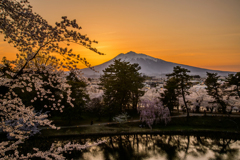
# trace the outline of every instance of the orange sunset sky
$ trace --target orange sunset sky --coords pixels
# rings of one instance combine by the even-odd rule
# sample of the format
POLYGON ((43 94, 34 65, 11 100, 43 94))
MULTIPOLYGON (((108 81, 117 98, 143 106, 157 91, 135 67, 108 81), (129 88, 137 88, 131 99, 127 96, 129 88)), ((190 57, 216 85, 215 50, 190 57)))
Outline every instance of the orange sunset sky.
MULTIPOLYGON (((100 56, 88 50, 81 46, 72 46, 74 52, 79 53, 86 58, 93 66, 106 62, 121 53, 126 53, 130 51, 146 54, 153 57, 176 63, 184 64, 203 68, 228 71, 240 71, 240 0, 30 0, 33 10, 38 13, 51 24, 61 21, 61 16, 68 16, 69 19, 76 19, 78 24, 82 27, 81 34, 87 34, 89 38, 97 40, 100 43, 93 46, 107 55, 100 56)), ((3 42, 3 36, 0 34, 0 60, 3 56, 7 56, 10 60, 14 58, 17 52, 12 45, 3 42)))

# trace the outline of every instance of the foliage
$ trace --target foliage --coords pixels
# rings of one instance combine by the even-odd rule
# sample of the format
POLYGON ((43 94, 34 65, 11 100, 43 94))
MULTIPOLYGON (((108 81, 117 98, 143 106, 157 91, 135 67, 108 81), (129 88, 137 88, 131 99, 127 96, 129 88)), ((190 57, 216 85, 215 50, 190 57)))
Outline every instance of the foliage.
POLYGON ((90 84, 92 85, 88 85, 86 88, 89 95, 90 99, 99 98, 101 98, 103 95, 103 91, 100 87, 99 89, 99 85, 94 85, 90 84))
POLYGON ((87 111, 98 117, 98 120, 101 120, 101 117, 105 115, 106 114, 106 110, 104 106, 103 99, 102 97, 98 97, 91 99, 87 105, 86 107, 86 111, 87 111))
MULTIPOLYGON (((2 74, 6 74, 6 71, 13 71, 13 69, 9 60, 8 61, 6 57, 3 57, 1 62, 3 63, 1 64, 0 65, 3 65, 1 66, 0 67, 0 73, 2 74)), ((0 75, 1 76, 2 76, 4 75, 0 75)))
POLYGON ((231 91, 232 95, 230 96, 238 96, 240 99, 240 72, 238 72, 234 75, 235 74, 230 74, 228 77, 228 81, 229 85, 233 85, 234 87, 232 93, 231 91))
POLYGON ((188 108, 186 98, 185 100, 185 95, 188 95, 189 93, 188 91, 191 86, 191 81, 190 83, 191 77, 191 76, 186 73, 191 72, 187 69, 183 68, 179 66, 175 66, 177 67, 174 67, 173 73, 169 74, 167 74, 168 79, 174 77, 178 87, 177 90, 178 90, 177 93, 179 96, 182 96, 185 107, 187 110, 188 113, 188 108))
POLYGON ((81 45, 101 55, 103 54, 96 49, 92 47, 91 43, 98 43, 94 40, 90 40, 87 36, 80 33, 79 31, 81 28, 76 22, 76 20, 70 20, 64 15, 61 22, 56 22, 54 26, 51 25, 37 13, 33 12, 32 7, 27 0, 19 2, 14 0, 2 0, 1 4, 0 21, 0 33, 4 33, 4 41, 7 41, 12 44, 19 50, 20 54, 16 55, 18 56, 25 55, 25 60, 23 59, 17 64, 22 66, 17 75, 21 74, 26 65, 37 56, 40 51, 47 54, 55 52, 63 57, 63 61, 59 61, 59 67, 67 68, 70 70, 76 68, 76 66, 80 61, 89 67, 91 67, 84 57, 83 59, 79 54, 74 54, 70 48, 61 45, 60 42, 67 42, 67 46, 69 46, 73 43, 81 45))
POLYGON ((161 92, 163 91, 156 88, 149 88, 151 89, 147 89, 144 94, 141 98, 142 99, 146 99, 153 100, 158 97, 159 97, 159 93, 163 93, 161 92))
POLYGON ((100 78, 102 89, 104 90, 104 101, 105 103, 109 108, 110 113, 113 114, 121 112, 131 107, 131 108, 136 109, 139 99, 143 94, 144 92, 139 89, 143 88, 143 83, 144 79, 138 71, 142 68, 137 64, 131 64, 128 62, 123 62, 120 60, 116 60, 115 59, 114 64, 109 65, 109 67, 104 70, 104 74, 100 78))
MULTIPOLYGON (((206 95, 208 94, 207 93, 205 87, 199 86, 194 86, 189 89, 190 93, 189 97, 188 95, 188 100, 193 104, 195 108, 193 109, 197 112, 199 112, 202 105, 209 108, 209 104, 206 102, 208 102, 210 97, 206 95)), ((213 106, 211 106, 212 108, 213 110, 213 106)))
POLYGON ((65 158, 61 153, 69 150, 86 148, 88 146, 82 146, 78 144, 67 144, 61 148, 53 144, 49 151, 41 151, 33 147, 34 153, 20 156, 18 150, 19 144, 23 143, 32 134, 36 134, 39 130, 38 126, 43 126, 47 125, 54 129, 58 128, 51 124, 47 114, 38 111, 37 107, 47 108, 53 110, 63 111, 64 106, 62 100, 65 99, 67 104, 73 107, 76 102, 71 96, 72 93, 70 84, 74 85, 76 84, 67 81, 65 71, 68 70, 75 74, 78 79, 81 78, 81 74, 78 70, 77 66, 79 62, 83 62, 86 66, 91 67, 87 60, 78 54, 73 53, 72 49, 68 48, 72 43, 81 45, 98 54, 103 55, 97 49, 92 47, 92 43, 98 43, 94 40, 90 40, 87 36, 80 33, 79 30, 81 29, 76 22, 76 20, 70 20, 65 16, 62 17, 62 21, 52 26, 38 14, 33 11, 31 6, 27 0, 20 1, 12 0, 0 0, 0 31, 4 36, 4 40, 11 44, 18 50, 17 59, 10 62, 3 58, 3 63, 0 67, 0 115, 1 119, 0 124, 2 131, 8 133, 9 137, 14 138, 16 141, 2 141, 0 144, 0 158, 5 159, 27 159, 37 157, 48 159, 50 158, 61 159, 65 158), (63 58, 57 58, 51 54, 55 52, 63 58))
POLYGON ((223 113, 226 113, 226 107, 227 107, 225 102, 224 101, 223 96, 224 92, 223 91, 222 86, 219 82, 218 84, 219 75, 218 77, 217 73, 208 73, 207 71, 207 80, 206 78, 205 83, 207 87, 206 89, 209 96, 210 96, 215 100, 209 103, 216 103, 220 105, 223 113))
MULTIPOLYGON (((68 99, 63 99, 62 102, 62 104, 66 104, 63 106, 65 106, 62 113, 58 115, 63 119, 69 121, 69 125, 70 124, 72 120, 77 120, 81 119, 81 115, 89 100, 90 100, 88 95, 86 89, 87 84, 83 81, 78 79, 74 73, 70 72, 70 73, 67 77, 68 82, 67 83, 71 86, 70 91, 71 89, 71 96, 73 101, 72 104, 74 105, 68 105, 67 100, 68 99)), ((60 105, 60 103, 57 104, 60 105)))
POLYGON ((140 106, 138 107, 138 111, 140 114, 140 119, 141 121, 146 123, 149 127, 150 128, 152 129, 152 125, 155 123, 159 123, 161 120, 165 122, 166 125, 170 120, 170 113, 168 108, 163 106, 159 101, 155 99, 156 100, 150 100, 144 99, 146 100, 142 100, 140 106))
POLYGON ((179 105, 178 102, 178 96, 177 92, 178 86, 178 82, 175 77, 171 77, 173 78, 169 78, 166 82, 166 85, 164 85, 164 89, 166 89, 162 92, 164 93, 160 93, 160 99, 164 106, 168 107, 170 111, 170 113, 172 112, 174 107, 179 105))
POLYGON ((127 113, 127 112, 120 114, 114 117, 113 116, 113 121, 121 123, 123 122, 127 122, 127 120, 129 116, 127 113))

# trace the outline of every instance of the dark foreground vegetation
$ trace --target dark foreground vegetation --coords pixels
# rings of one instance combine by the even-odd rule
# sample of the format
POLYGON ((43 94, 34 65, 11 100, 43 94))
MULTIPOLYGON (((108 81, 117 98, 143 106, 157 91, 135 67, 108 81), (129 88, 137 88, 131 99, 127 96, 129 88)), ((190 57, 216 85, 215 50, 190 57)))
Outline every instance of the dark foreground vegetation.
POLYGON ((174 133, 179 131, 182 133, 194 133, 203 131, 207 133, 208 132, 233 132, 239 135, 240 127, 240 117, 217 116, 210 114, 212 115, 199 117, 198 116, 182 117, 173 117, 171 121, 166 125, 163 123, 153 125, 152 131, 147 125, 141 128, 142 122, 134 120, 129 120, 128 122, 122 123, 108 122, 110 123, 98 122, 97 121, 92 125, 77 125, 69 127, 65 127, 63 126, 60 130, 56 131, 57 130, 46 129, 42 130, 42 134, 38 136, 45 137, 65 136, 82 135, 93 135, 116 134, 124 134, 129 133, 127 134, 142 133, 148 133, 150 134, 156 132, 168 131, 174 133))

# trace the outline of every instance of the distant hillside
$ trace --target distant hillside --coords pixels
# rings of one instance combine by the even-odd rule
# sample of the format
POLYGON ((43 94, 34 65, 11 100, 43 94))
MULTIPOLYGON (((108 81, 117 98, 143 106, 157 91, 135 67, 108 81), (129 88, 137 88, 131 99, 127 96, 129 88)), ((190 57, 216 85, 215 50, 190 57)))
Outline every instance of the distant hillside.
POLYGON ((138 63, 141 67, 141 68, 140 72, 146 75, 151 76, 163 76, 169 73, 172 73, 175 66, 180 66, 185 68, 191 71, 190 74, 193 75, 199 75, 203 77, 206 76, 206 72, 217 73, 222 76, 226 76, 231 73, 235 72, 231 72, 214 70, 205 69, 191 66, 180 64, 169 62, 159 59, 143 54, 138 54, 134 52, 131 51, 125 54, 122 53, 117 56, 111 60, 100 65, 94 66, 95 70, 99 71, 99 73, 97 73, 88 68, 87 68, 81 70, 87 78, 88 77, 99 77, 104 72, 101 72, 111 64, 113 64, 114 60, 116 59, 120 59, 127 62, 134 63, 138 63))

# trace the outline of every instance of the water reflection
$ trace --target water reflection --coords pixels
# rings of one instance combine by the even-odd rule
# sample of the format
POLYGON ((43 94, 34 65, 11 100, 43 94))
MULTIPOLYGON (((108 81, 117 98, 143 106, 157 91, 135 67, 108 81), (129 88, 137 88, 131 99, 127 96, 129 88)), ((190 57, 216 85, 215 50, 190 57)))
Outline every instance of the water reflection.
POLYGON ((83 144, 87 142, 87 141, 94 142, 94 141, 107 139, 107 143, 97 146, 93 147, 89 149, 81 151, 74 151, 70 154, 66 153, 67 158, 72 159, 95 160, 156 160, 154 159, 163 160, 194 160, 192 159, 201 160, 236 160, 240 159, 240 141, 231 139, 221 138, 211 138, 203 136, 194 136, 172 135, 154 135, 146 134, 144 135, 121 135, 106 137, 77 138, 67 139, 49 139, 47 143, 45 142, 42 144, 38 142, 29 141, 28 147, 32 147, 31 145, 39 144, 44 148, 48 147, 53 142, 61 144, 71 141, 83 144))
POLYGON ((165 160, 165 159, 169 160, 190 159, 188 160, 197 159, 207 159, 211 160, 215 159, 220 160, 226 159, 227 160, 235 160, 239 159, 240 155, 240 141, 229 139, 225 139, 221 138, 215 139, 207 138, 203 136, 193 136, 171 135, 120 135, 122 136, 104 137, 110 139, 107 143, 84 152, 82 156, 83 159, 91 159, 116 160, 114 159, 132 160, 136 159, 141 160, 160 159, 165 160))

